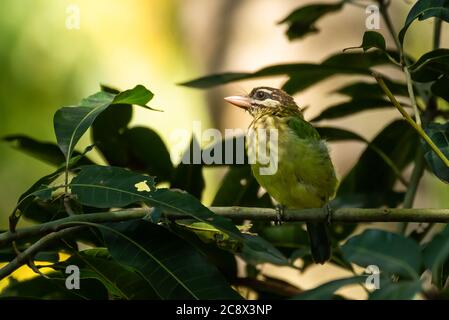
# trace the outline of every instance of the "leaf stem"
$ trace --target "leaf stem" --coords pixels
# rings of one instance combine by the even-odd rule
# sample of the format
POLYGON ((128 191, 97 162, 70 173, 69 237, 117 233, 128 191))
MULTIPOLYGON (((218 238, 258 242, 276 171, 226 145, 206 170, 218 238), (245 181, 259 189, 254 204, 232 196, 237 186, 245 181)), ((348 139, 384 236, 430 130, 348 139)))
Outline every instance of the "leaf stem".
POLYGON ((379 74, 373 72, 373 75, 384 92, 388 97, 392 103, 399 111, 405 119, 417 132, 425 141, 436 154, 443 162, 449 168, 449 161, 446 157, 425 132, 420 125, 415 122, 402 106, 397 100, 387 86, 379 74))

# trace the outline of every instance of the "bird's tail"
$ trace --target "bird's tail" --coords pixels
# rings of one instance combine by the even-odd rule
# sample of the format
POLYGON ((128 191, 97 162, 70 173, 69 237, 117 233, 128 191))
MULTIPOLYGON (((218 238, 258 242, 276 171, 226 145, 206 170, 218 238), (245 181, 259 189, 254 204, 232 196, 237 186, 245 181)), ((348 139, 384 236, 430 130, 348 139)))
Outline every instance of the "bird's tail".
POLYGON ((328 231, 328 227, 326 223, 307 223, 307 229, 309 236, 311 251, 312 256, 315 263, 323 264, 330 259, 331 253, 331 244, 330 237, 328 231))

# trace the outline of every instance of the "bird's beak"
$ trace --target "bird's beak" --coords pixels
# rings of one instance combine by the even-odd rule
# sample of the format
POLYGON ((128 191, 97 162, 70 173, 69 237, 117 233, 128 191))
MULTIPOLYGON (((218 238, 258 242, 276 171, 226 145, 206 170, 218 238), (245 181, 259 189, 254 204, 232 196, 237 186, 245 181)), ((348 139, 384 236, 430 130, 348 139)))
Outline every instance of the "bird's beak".
POLYGON ((230 97, 225 97, 224 100, 238 107, 245 109, 249 109, 251 106, 251 100, 249 97, 241 96, 228 96, 230 97))

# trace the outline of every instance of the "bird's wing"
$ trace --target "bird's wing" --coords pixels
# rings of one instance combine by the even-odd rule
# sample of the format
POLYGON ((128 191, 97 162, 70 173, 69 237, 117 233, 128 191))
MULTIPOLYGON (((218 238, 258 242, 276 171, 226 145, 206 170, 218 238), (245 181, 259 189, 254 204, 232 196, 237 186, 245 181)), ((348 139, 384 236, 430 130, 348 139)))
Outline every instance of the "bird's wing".
POLYGON ((288 126, 289 126, 299 138, 304 139, 320 140, 320 136, 316 129, 308 122, 298 117, 290 117, 287 121, 288 126))

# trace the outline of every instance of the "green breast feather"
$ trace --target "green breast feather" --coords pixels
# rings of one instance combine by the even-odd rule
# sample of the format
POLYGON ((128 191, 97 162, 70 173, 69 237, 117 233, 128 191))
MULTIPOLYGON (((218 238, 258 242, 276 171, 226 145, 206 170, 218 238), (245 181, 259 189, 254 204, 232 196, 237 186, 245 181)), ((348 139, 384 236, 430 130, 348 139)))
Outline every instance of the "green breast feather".
POLYGON ((306 121, 297 117, 271 117, 254 123, 255 128, 265 127, 278 129, 278 167, 276 173, 271 175, 260 175, 260 164, 252 164, 253 173, 258 181, 276 201, 291 208, 306 208, 321 207, 334 196, 337 184, 334 168, 329 156, 327 145, 320 137, 315 128, 306 121))

